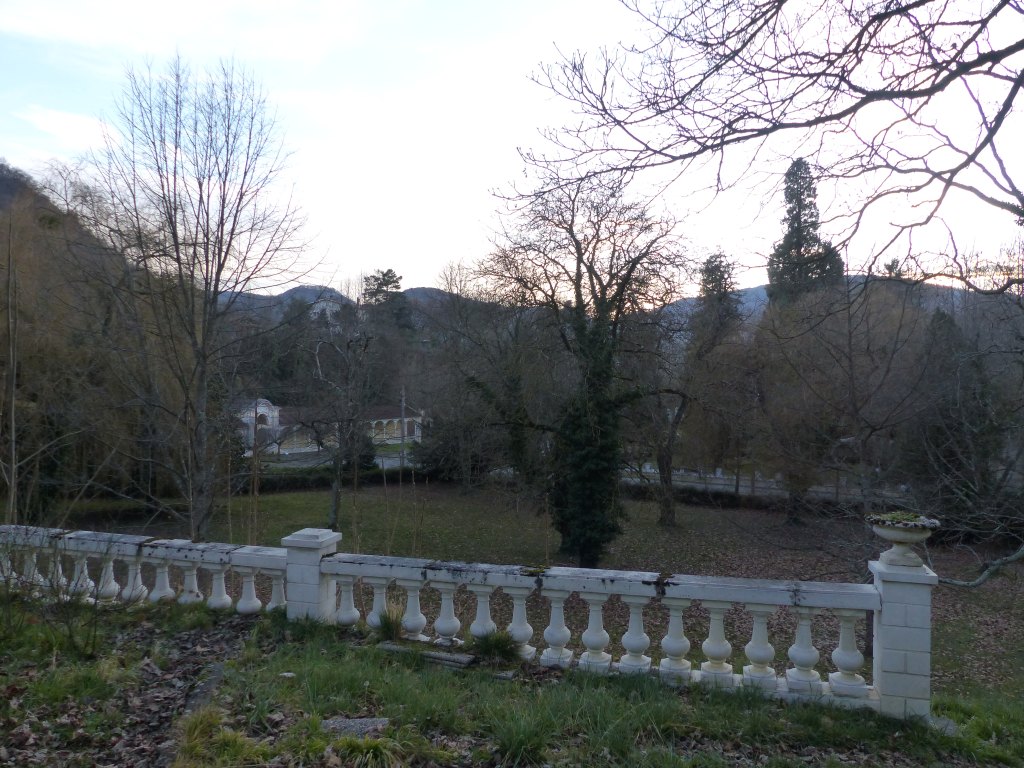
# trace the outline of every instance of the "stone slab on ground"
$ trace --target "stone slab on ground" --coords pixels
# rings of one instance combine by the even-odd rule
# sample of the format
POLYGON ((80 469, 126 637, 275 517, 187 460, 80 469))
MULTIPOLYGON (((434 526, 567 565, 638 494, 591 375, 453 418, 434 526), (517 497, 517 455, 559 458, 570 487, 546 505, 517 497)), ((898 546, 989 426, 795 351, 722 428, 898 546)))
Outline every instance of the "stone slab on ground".
POLYGON ((410 653, 415 652, 420 654, 426 661, 448 667, 465 668, 476 661, 476 657, 471 654, 440 651, 426 651, 392 642, 381 642, 377 647, 387 652, 410 653))
POLYGON ((363 737, 380 731, 388 726, 391 721, 387 718, 352 718, 336 717, 321 721, 321 726, 324 730, 337 735, 363 737))

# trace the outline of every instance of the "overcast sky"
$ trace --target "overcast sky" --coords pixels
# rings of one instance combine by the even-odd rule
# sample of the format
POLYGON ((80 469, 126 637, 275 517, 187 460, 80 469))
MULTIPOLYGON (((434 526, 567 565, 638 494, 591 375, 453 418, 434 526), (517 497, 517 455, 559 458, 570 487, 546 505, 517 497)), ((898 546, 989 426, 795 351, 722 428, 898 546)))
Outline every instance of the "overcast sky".
MULTIPOLYGON (((125 68, 152 60, 160 69, 175 52, 197 67, 231 56, 264 83, 284 130, 286 147, 293 153, 287 176, 295 199, 308 216, 309 264, 320 264, 303 282, 342 286, 375 269, 393 268, 404 277, 403 286, 435 285, 445 264, 472 261, 488 251, 497 205, 491 193, 523 175, 517 147, 543 147, 540 128, 565 122, 568 108, 528 79, 541 63, 557 60, 557 48, 590 50, 638 38, 635 20, 616 0, 309 0, 285 3, 268 0, 178 0, 171 4, 117 0, 0 0, 0 158, 35 174, 51 159, 70 161, 99 142, 100 124, 123 85, 125 68)), ((780 233, 781 198, 769 184, 738 191, 698 215, 687 209, 695 201, 671 202, 696 255, 720 246, 748 267, 739 276, 743 286, 764 282, 763 259, 780 233)))

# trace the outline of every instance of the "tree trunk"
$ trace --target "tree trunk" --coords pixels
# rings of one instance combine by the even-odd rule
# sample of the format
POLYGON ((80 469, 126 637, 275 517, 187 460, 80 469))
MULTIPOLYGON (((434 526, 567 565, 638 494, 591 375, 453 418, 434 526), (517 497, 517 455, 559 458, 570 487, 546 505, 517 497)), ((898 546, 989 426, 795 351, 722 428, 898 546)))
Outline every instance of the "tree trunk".
POLYGON ((17 367, 17 287, 13 246, 13 220, 9 224, 8 242, 7 307, 8 352, 7 388, 9 455, 8 492, 5 522, 11 525, 18 523, 18 461, 16 423, 17 367))
POLYGON ((194 408, 195 412, 195 421, 192 434, 191 501, 191 533, 193 540, 201 540, 206 534, 212 519, 214 498, 213 489, 214 464, 209 453, 208 390, 208 374, 205 365, 199 365, 196 376, 197 380, 194 408))
POLYGON ((672 454, 671 447, 667 445, 661 445, 657 453, 657 461, 659 477, 658 495, 659 507, 658 525, 666 527, 675 527, 676 521, 674 502, 675 501, 672 471, 672 454))
POLYGON ((334 453, 333 466, 334 474, 331 487, 331 504, 327 524, 328 529, 337 531, 340 517, 341 497, 343 485, 344 457, 344 447, 342 428, 339 422, 337 429, 337 448, 334 453))

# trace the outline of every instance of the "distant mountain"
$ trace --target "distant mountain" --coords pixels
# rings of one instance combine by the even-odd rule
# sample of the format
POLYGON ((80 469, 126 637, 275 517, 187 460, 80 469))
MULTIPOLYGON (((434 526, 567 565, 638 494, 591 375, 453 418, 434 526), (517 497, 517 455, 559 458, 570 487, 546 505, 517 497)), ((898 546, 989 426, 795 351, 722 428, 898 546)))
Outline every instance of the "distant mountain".
MULTIPOLYGON (((312 307, 314 312, 352 305, 354 301, 333 288, 321 286, 298 286, 276 295, 244 293, 236 298, 235 305, 239 310, 263 313, 272 318, 279 319, 286 308, 294 302, 299 301, 312 307)), ((936 285, 931 283, 915 284, 908 281, 907 288, 918 293, 916 300, 927 309, 940 309, 952 313, 963 308, 970 295, 975 302, 985 303, 985 297, 971 295, 961 287, 936 285)), ((414 287, 402 291, 414 312, 428 315, 452 295, 444 290, 430 287, 414 287)), ((768 304, 767 285, 760 285, 736 291, 742 317, 756 322, 768 304)), ((686 297, 669 304, 667 309, 682 324, 698 306, 699 297, 686 297)), ((862 286, 869 277, 855 275, 848 277, 851 287, 862 286)), ((995 302, 1002 303, 1003 299, 993 298, 995 302)))
POLYGON ((298 286, 285 292, 278 297, 282 308, 283 309, 296 302, 300 302, 309 306, 314 315, 324 312, 332 313, 340 307, 354 304, 353 300, 333 288, 322 286, 298 286))
MULTIPOLYGON (((741 316, 746 319, 757 319, 768 304, 766 286, 762 285, 738 290, 734 292, 739 300, 741 316)), ((667 311, 675 317, 676 321, 683 322, 696 310, 700 301, 699 297, 693 296, 680 299, 668 305, 667 311)))
POLYGON ((438 303, 451 297, 450 293, 440 289, 428 287, 415 287, 401 291, 410 302, 417 304, 430 305, 438 303))
MULTIPOLYGON (((907 289, 913 293, 914 301, 927 310, 941 310, 953 315, 970 304, 976 307, 998 307, 1006 305, 1008 298, 1003 296, 988 296, 972 293, 959 286, 949 286, 930 283, 917 283, 907 280, 905 284, 907 289)), ((740 311, 743 318, 749 321, 756 321, 768 305, 767 284, 739 290, 735 292, 740 302, 740 311)), ((698 305, 699 297, 686 297, 670 304, 668 309, 675 314, 678 321, 685 321, 698 305)), ((852 291, 863 286, 869 280, 884 281, 886 278, 852 275, 847 278, 852 291)))
POLYGON ((354 304, 352 300, 333 288, 321 286, 298 286, 277 294, 259 294, 246 292, 226 294, 222 297, 223 304, 231 300, 234 311, 259 315, 268 320, 275 321, 280 320, 286 311, 293 303, 298 302, 309 307, 315 315, 323 311, 334 311, 337 307, 354 304))

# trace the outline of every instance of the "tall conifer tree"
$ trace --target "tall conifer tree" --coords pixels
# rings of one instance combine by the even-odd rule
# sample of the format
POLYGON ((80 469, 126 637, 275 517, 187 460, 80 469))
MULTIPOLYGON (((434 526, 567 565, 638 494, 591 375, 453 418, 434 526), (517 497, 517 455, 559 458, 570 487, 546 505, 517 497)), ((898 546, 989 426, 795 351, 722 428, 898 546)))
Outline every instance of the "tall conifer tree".
POLYGON ((785 196, 786 212, 782 221, 786 229, 783 239, 776 245, 768 261, 769 299, 774 303, 786 303, 812 290, 841 282, 845 266, 838 250, 828 242, 822 240, 819 233, 820 222, 816 199, 816 185, 810 166, 804 159, 798 158, 792 162, 785 176, 785 196))

